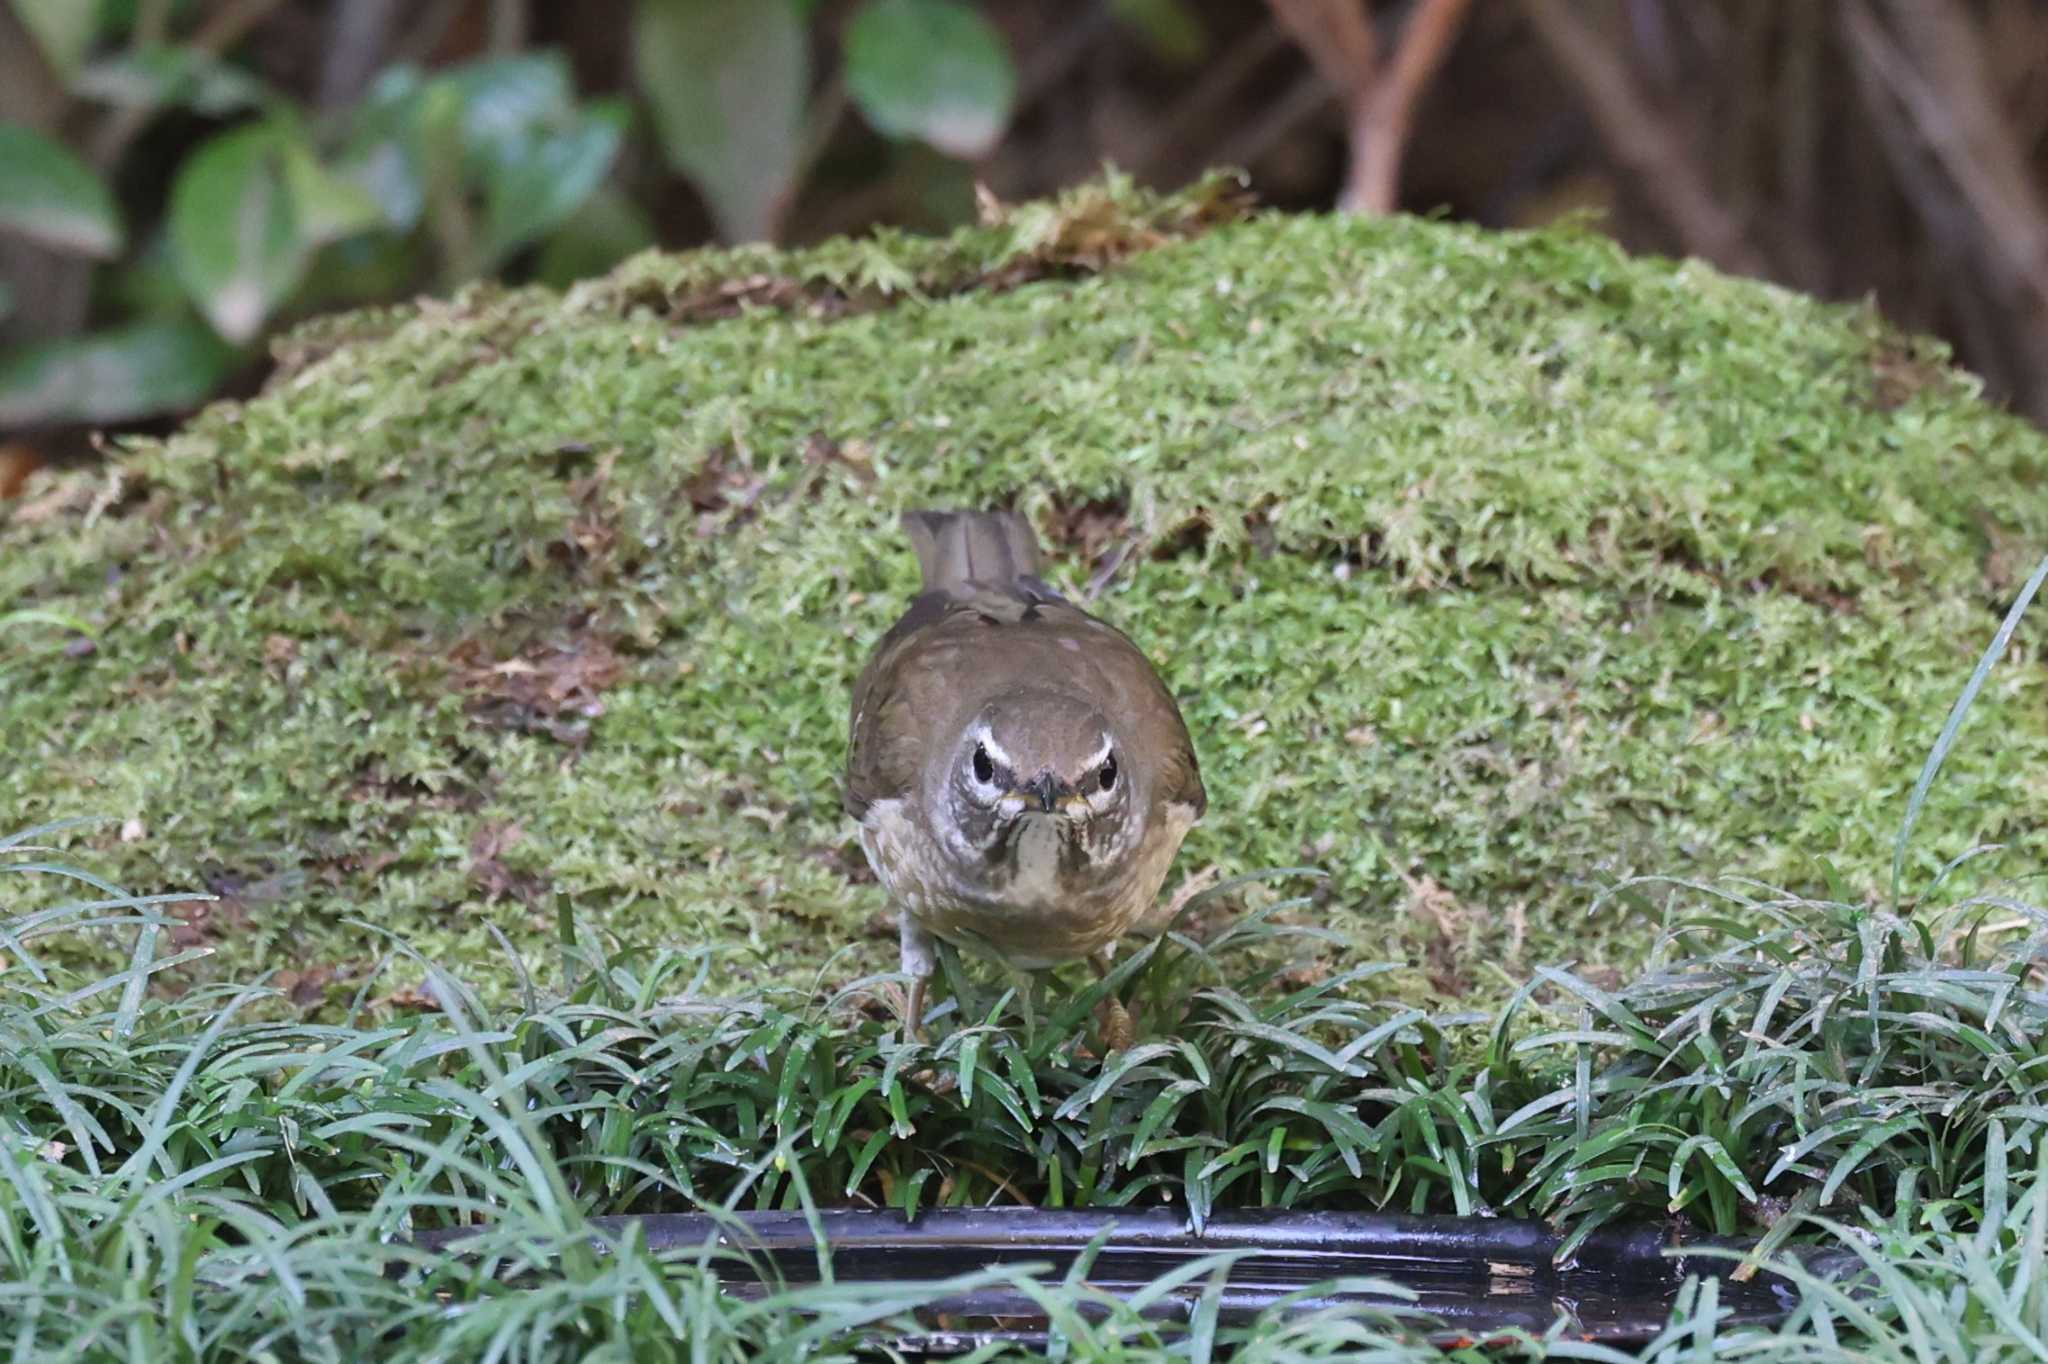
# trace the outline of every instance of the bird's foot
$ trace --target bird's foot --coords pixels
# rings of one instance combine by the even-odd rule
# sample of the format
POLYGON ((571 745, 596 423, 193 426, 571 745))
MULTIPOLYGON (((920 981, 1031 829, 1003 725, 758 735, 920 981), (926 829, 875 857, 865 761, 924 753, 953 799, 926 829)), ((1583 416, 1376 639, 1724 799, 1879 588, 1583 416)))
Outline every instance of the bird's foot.
POLYGON ((930 1067, 923 1067, 909 1074, 909 1078, 934 1095, 943 1095, 955 1092, 959 1087, 959 1079, 956 1072, 948 1071, 942 1072, 930 1067))
MULTIPOLYGON (((1135 1041, 1135 1026, 1128 1011, 1114 993, 1106 994, 1096 1007, 1095 1015, 1106 1056, 1110 1052, 1128 1049, 1135 1041)), ((1114 948, 1107 948, 1092 955, 1089 959, 1089 964, 1099 978, 1106 978, 1111 972, 1110 955, 1114 948)))
POLYGON ((1110 994, 1097 1005, 1095 1016, 1105 1055, 1130 1048, 1136 1042, 1136 1028, 1130 1013, 1118 998, 1110 994))

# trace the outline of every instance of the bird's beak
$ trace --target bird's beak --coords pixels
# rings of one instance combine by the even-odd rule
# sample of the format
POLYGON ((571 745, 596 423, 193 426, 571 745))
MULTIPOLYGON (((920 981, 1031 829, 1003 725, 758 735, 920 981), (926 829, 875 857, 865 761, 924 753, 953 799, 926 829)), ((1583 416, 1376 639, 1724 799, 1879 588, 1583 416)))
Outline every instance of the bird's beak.
POLYGON ((1044 772, 1033 780, 1024 784, 1023 791, 1029 798, 1034 799, 1042 812, 1049 813, 1053 812, 1060 792, 1058 783, 1050 772, 1044 772))

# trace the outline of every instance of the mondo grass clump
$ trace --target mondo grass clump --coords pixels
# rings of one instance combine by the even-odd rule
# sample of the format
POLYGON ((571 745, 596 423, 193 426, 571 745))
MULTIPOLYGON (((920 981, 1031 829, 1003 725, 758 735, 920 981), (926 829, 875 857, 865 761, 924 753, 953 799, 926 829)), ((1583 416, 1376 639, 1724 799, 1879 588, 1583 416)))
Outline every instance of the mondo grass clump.
MULTIPOLYGON (((1141 1207, 1180 1202, 1193 1222, 1224 1206, 1541 1215, 1579 1235, 1613 1219, 1677 1219, 1689 1233, 1766 1237, 1759 1259, 1790 1238, 1839 1237, 1866 1253, 1888 1287, 1877 1301, 1812 1276, 1800 1328, 1882 1338, 1902 1310, 1975 1295, 1985 1331, 2013 1332, 2039 1315, 2041 1123, 2048 1120, 2048 1002, 2029 975, 2048 917, 2019 899, 1957 904, 1909 918, 1862 906, 1703 886, 1651 971, 1611 992, 1552 968, 1496 1021, 1365 1002, 1342 976, 1292 991, 1275 986, 1287 932, 1260 916, 1205 944, 1171 933, 1089 988, 1031 996, 955 965, 955 1007, 920 1044, 900 1041, 894 1016, 843 997, 706 998, 691 989, 706 964, 688 953, 631 961, 574 945, 574 994, 492 1009, 462 981, 424 963, 433 1009, 391 1015, 364 1007, 337 1024, 300 1023, 262 981, 168 996, 148 988, 161 926, 154 906, 41 857, 15 838, 0 888, 13 906, 52 886, 80 897, 8 919, 0 942, 0 1341, 24 1357, 389 1357, 662 1358, 690 1352, 826 1354, 889 1331, 970 1279, 909 1290, 807 1283, 743 1301, 718 1288, 715 1248, 658 1250, 587 1224, 594 1215, 672 1211, 964 1206, 1141 1207), (76 979, 37 950, 53 934, 128 933, 139 946, 128 970, 97 980, 76 979), (1105 1058, 1092 1054, 1087 1013, 1102 988, 1126 991, 1146 1041, 1105 1058), (473 1227, 459 1257, 408 1247, 416 1232, 473 1227), (1562 1004, 1583 1015, 1577 1027, 1524 1026, 1562 1004)), ((1213 1342, 1308 1353, 1375 1344, 1390 1358, 1432 1358, 1420 1324, 1349 1312, 1217 1327, 1213 1342)), ((1077 1349, 1186 1350, 1184 1331, 1124 1309, 1081 1316, 1086 1284, 1042 1283, 1011 1267, 1077 1349)), ((1671 1351, 1716 1339, 1711 1305, 1696 1302, 1671 1351)), ((1562 1339, 1527 1348, 1585 1358, 1562 1339)))

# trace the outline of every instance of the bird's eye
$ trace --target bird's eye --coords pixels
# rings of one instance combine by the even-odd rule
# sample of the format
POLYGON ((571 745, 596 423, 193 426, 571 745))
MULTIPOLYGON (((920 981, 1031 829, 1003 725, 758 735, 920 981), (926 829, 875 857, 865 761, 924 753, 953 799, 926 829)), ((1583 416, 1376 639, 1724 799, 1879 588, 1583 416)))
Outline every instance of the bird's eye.
POLYGON ((1113 755, 1105 759, 1099 770, 1100 789, 1106 792, 1113 788, 1118 778, 1118 766, 1113 755))
POLYGON ((994 776, 993 764, 984 746, 978 743, 975 747, 972 759, 973 772, 977 781, 985 785, 992 783, 994 776))

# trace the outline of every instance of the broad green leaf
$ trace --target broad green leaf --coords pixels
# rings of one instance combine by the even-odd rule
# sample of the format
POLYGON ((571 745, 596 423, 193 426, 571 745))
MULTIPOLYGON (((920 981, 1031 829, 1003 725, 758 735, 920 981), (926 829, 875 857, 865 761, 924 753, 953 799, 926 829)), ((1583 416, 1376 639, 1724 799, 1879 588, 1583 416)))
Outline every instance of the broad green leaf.
POLYGON ((234 129, 209 141, 185 162, 172 189, 169 228, 174 261, 188 292, 224 337, 239 343, 255 337, 270 314, 300 282, 309 256, 285 169, 294 142, 279 124, 261 123, 234 129))
POLYGON ((350 182, 359 186, 375 200, 386 224, 403 232, 417 225, 423 212, 425 199, 416 156, 403 142, 394 139, 374 143, 343 159, 341 169, 350 182))
POLYGON ((284 144, 282 164, 286 183, 290 190, 299 235, 310 247, 328 243, 379 226, 383 221, 382 207, 370 191, 323 168, 307 144, 289 139, 284 144))
POLYGON ((220 117, 262 106, 276 98, 264 81, 213 54, 191 47, 160 46, 106 56, 86 64, 69 83, 72 95, 113 106, 146 109, 182 107, 207 117, 220 117))
POLYGON ((873 0, 849 23, 845 38, 846 76, 850 92, 872 126, 890 136, 921 139, 949 155, 976 159, 992 149, 1006 128, 1015 96, 1017 74, 1001 37, 977 12, 957 0, 873 0))
POLYGON ((408 231, 419 222, 425 206, 425 189, 421 174, 417 126, 423 99, 423 84, 417 70, 408 66, 395 66, 380 73, 351 113, 350 126, 339 159, 344 174, 377 198, 389 226, 408 231))
POLYGON ((460 66, 431 82, 452 89, 460 98, 461 134, 468 171, 474 174, 499 168, 523 160, 537 130, 568 127, 576 117, 574 94, 569 69, 558 53, 536 53, 484 60, 460 66))
POLYGON ((615 157, 625 127, 626 113, 623 104, 608 100, 582 115, 573 126, 559 133, 544 132, 530 138, 516 154, 491 171, 486 190, 483 268, 491 268, 512 252, 540 238, 566 221, 599 185, 615 157))
POLYGON ((11 230, 60 250, 106 258, 120 252, 123 234, 113 199, 94 171, 66 148, 33 129, 18 124, 0 123, 0 229, 11 230))
POLYGON ((624 104, 604 100, 579 108, 567 63, 557 54, 545 53, 477 61, 424 79, 401 67, 379 79, 358 111, 341 162, 346 177, 375 196, 391 226, 407 230, 429 215, 446 278, 457 280, 492 270, 511 254, 561 226, 596 189, 615 158, 627 117, 624 104))
POLYGON ((809 75, 806 33, 789 0, 639 0, 635 14, 633 62, 669 163, 697 186, 727 242, 770 239, 798 170, 809 75))
POLYGON ((569 73, 558 55, 547 53, 521 53, 471 61, 430 73, 429 83, 448 85, 460 95, 464 116, 464 139, 480 147, 487 147, 494 139, 516 137, 535 119, 568 106, 572 97, 569 73))
POLYGON ((208 397, 233 363, 234 353, 196 319, 139 322, 103 332, 0 352, 0 427, 119 422, 194 407, 208 397))
POLYGON ((12 0, 12 7, 22 26, 28 30, 51 70, 66 82, 75 73, 98 35, 100 24, 100 6, 97 0, 12 0))

